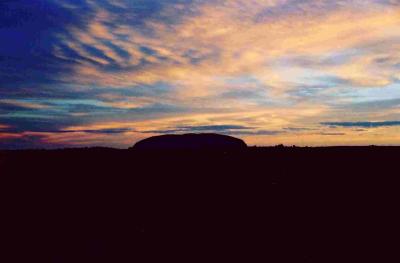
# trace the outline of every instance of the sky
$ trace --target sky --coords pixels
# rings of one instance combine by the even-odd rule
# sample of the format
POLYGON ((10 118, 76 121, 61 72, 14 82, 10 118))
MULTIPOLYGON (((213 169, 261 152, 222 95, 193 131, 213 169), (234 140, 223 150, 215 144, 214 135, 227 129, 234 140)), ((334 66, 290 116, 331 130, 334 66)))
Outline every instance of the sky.
POLYGON ((97 146, 127 148, 139 140, 153 135, 210 132, 220 133, 242 138, 250 145, 266 146, 279 144, 305 146, 346 145, 400 145, 400 0, 102 0, 1 0, 0 6, 0 149, 80 147, 97 146))

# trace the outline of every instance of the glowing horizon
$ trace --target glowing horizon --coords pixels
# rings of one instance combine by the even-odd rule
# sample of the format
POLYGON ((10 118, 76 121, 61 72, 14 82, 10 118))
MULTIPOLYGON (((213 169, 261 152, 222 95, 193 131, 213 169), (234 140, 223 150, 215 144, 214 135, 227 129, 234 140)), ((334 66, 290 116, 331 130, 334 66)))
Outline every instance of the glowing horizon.
POLYGON ((217 0, 83 0, 35 1, 19 0, 0 3, 0 98, 0 149, 105 146, 127 148, 139 140, 154 135, 170 133, 213 132, 231 135, 243 139, 250 145, 275 145, 279 144, 305 146, 350 145, 400 145, 400 0, 233 0, 229 1, 217 0))

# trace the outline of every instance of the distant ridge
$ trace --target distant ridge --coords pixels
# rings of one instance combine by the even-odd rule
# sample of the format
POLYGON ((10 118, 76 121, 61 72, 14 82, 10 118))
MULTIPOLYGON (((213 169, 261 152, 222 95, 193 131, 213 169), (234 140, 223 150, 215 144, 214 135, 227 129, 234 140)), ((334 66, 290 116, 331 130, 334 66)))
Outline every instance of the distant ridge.
POLYGON ((246 144, 243 140, 230 136, 218 134, 205 133, 207 134, 194 134, 172 135, 163 135, 151 137, 138 142, 130 149, 147 150, 220 150, 237 150, 247 148, 246 144))

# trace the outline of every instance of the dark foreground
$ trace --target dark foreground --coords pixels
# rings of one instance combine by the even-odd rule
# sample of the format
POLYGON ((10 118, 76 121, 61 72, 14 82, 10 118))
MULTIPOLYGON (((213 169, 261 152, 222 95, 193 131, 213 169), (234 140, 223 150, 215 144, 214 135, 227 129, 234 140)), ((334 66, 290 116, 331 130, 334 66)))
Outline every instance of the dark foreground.
POLYGON ((397 223, 400 148, 390 147, 332 148, 277 148, 250 148, 238 151, 182 152, 145 152, 134 150, 88 149, 53 151, 24 151, 0 152, 1 240, 1 262, 128 262, 161 261, 198 262, 226 262, 234 259, 243 262, 360 262, 368 258, 391 263, 391 252, 397 249, 396 235, 397 223), (145 244, 145 225, 152 238, 145 244), (263 258, 253 259, 259 250, 263 258))

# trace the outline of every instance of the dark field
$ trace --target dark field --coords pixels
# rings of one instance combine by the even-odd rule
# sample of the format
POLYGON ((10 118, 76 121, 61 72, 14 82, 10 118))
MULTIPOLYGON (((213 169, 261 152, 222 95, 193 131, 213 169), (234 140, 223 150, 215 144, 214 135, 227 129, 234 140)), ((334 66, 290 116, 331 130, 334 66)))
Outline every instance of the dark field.
POLYGON ((233 259, 245 262, 358 262, 364 259, 382 260, 397 248, 395 240, 397 223, 400 148, 392 147, 274 148, 250 148, 238 151, 158 151, 118 150, 101 148, 51 151, 0 151, 0 176, 2 217, 1 232, 3 262, 145 262, 156 256, 165 261, 206 262, 225 262, 233 259), (151 236, 150 243, 145 244, 145 225, 151 236), (258 250, 263 254, 260 260, 252 260, 258 250))

